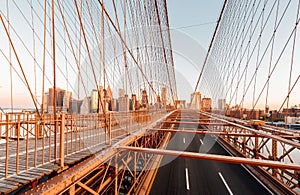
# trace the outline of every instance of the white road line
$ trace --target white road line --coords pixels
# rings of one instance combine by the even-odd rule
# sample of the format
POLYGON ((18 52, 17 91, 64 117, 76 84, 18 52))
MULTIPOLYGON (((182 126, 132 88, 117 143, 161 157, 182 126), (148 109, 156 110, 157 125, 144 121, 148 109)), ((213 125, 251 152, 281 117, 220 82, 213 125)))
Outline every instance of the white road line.
POLYGON ((202 145, 204 144, 202 140, 203 139, 199 139, 202 145))
POLYGON ((188 169, 186 168, 185 167, 186 179, 186 189, 189 190, 190 190, 189 181, 188 173, 188 169))
MULTIPOLYGON (((267 187, 266 186, 266 185, 262 183, 263 182, 259 180, 249 169, 242 164, 241 165, 251 176, 265 188, 270 194, 275 194, 267 187)), ((222 145, 219 143, 220 146, 227 152, 232 156, 234 156, 233 154, 222 145)))
POLYGON ((234 195, 233 194, 227 183, 224 178, 220 172, 218 172, 219 175, 227 189, 230 195, 234 195))
POLYGON ((185 143, 185 138, 183 138, 183 143, 185 143))

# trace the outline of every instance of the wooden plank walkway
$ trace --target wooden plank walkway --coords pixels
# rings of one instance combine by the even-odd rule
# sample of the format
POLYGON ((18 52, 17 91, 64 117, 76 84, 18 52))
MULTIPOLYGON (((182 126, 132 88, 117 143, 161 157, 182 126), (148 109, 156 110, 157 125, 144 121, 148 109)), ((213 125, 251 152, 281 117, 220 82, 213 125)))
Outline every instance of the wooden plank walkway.
MULTIPOLYGON (((15 191, 21 186, 27 185, 35 181, 39 181, 42 177, 47 176, 60 170, 59 161, 59 146, 60 148, 59 140, 57 140, 57 163, 54 162, 54 136, 50 137, 46 137, 44 139, 29 139, 27 143, 25 139, 19 140, 18 165, 18 174, 16 173, 17 165, 16 161, 17 157, 17 140, 9 141, 8 160, 8 177, 5 179, 6 149, 6 143, 0 143, 0 194, 6 194, 15 191)), ((74 132, 65 134, 64 149, 65 154, 64 165, 68 167, 73 165, 92 155, 110 146, 105 143, 104 131, 99 133, 99 130, 88 130, 85 132, 80 132, 76 133, 74 132)), ((123 129, 115 128, 112 132, 112 144, 117 142, 126 136, 128 132, 123 129)), ((59 139, 59 134, 57 136, 59 139)))

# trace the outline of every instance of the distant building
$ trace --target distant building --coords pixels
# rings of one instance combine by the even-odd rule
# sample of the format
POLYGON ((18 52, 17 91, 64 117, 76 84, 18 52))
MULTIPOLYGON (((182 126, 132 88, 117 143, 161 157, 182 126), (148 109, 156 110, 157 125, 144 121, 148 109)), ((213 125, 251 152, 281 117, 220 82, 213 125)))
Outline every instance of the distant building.
POLYGON ((190 108, 192 109, 196 109, 200 110, 201 108, 201 103, 202 105, 201 98, 201 94, 200 92, 196 92, 191 94, 190 108))
POLYGON ((226 116, 228 116, 241 119, 248 120, 259 120, 260 118, 265 116, 265 114, 264 110, 254 109, 255 110, 250 109, 246 109, 239 108, 235 109, 226 110, 226 116))
POLYGON ((117 111, 118 109, 118 103, 117 99, 112 99, 111 102, 111 111, 117 111))
POLYGON ((49 97, 49 93, 47 91, 44 95, 43 109, 43 112, 48 112, 48 103, 49 99, 48 101, 49 97))
POLYGON ((99 95, 97 90, 95 89, 93 89, 91 93, 91 111, 92 113, 96 113, 99 112, 99 95))
POLYGON ((127 112, 129 111, 129 100, 128 95, 123 96, 125 97, 119 97, 118 100, 118 111, 127 112))
POLYGON ((300 117, 300 108, 294 107, 290 108, 287 108, 289 109, 285 108, 283 109, 282 114, 285 115, 293 117, 300 117))
POLYGON ((161 92, 161 102, 164 107, 167 105, 167 89, 164 87, 162 87, 161 92))
POLYGON ((218 99, 218 110, 225 110, 226 108, 226 100, 224 99, 218 99))
POLYGON ((281 114, 283 113, 276 111, 278 110, 271 110, 269 111, 270 115, 270 120, 272 121, 276 121, 280 119, 283 119, 284 118, 284 114, 281 114))
POLYGON ((137 110, 137 99, 135 94, 132 94, 131 102, 132 106, 131 104, 131 109, 129 110, 137 110))
POLYGON ((142 94, 141 106, 145 108, 149 108, 148 97, 146 90, 144 90, 143 89, 142 94))
POLYGON ((80 113, 80 109, 83 102, 83 100, 78 100, 72 99, 70 102, 70 113, 80 113))
POLYGON ((53 113, 54 111, 54 96, 56 92, 56 112, 69 112, 70 110, 70 102, 72 98, 72 93, 63 89, 57 88, 55 93, 54 88, 49 88, 49 92, 44 94, 47 99, 45 102, 47 102, 47 112, 49 113, 53 113))
POLYGON ((119 97, 125 97, 125 90, 123 89, 119 89, 119 97))
POLYGON ((186 107, 186 100, 175 100, 175 105, 177 109, 185 109, 186 107))
POLYGON ((63 111, 66 112, 70 112, 70 104, 72 97, 72 92, 68 91, 66 91, 63 101, 63 111))
POLYGON ((91 99, 91 111, 92 113, 96 113, 106 111, 111 111, 112 109, 112 101, 113 99, 112 92, 109 86, 108 87, 107 89, 104 89, 103 86, 100 86, 99 89, 99 93, 96 89, 92 90, 91 99))
POLYGON ((288 116, 286 117, 285 118, 285 123, 288 124, 300 124, 300 117, 296 117, 288 116))
POLYGON ((201 110, 208 112, 212 111, 212 99, 210 98, 203 98, 202 101, 202 106, 201 110))
POLYGON ((84 98, 82 103, 80 107, 80 114, 86 114, 90 113, 91 109, 90 110, 91 102, 91 97, 89 96, 90 97, 86 97, 84 98))
POLYGON ((113 94, 111 89, 110 86, 108 86, 104 94, 104 98, 107 106, 107 111, 111 111, 113 110, 112 105, 113 98, 113 94))

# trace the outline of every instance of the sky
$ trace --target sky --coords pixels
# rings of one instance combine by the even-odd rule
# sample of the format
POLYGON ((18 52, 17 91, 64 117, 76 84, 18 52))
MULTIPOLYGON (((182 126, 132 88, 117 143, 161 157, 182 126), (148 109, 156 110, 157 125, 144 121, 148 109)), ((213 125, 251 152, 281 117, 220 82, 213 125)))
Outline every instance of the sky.
POLYGON ((174 0, 167 0, 168 6, 169 21, 171 30, 171 34, 176 73, 178 93, 180 99, 186 99, 189 103, 190 95, 193 91, 202 65, 216 26, 216 22, 218 18, 224 1, 212 0, 209 1, 205 0, 190 0, 186 1, 174 0))
MULTIPOLYGON (((210 56, 211 63, 207 66, 199 89, 203 97, 224 98, 225 95, 215 96, 210 92, 223 91, 212 88, 217 83, 225 83, 224 78, 215 83, 215 77, 225 72, 226 79, 232 80, 226 84, 226 98, 230 101, 231 106, 239 103, 238 100, 242 99, 243 87, 238 77, 232 74, 239 72, 235 69, 241 64, 245 67, 249 67, 244 83, 250 86, 245 98, 245 102, 250 104, 244 107, 251 107, 254 98, 258 97, 259 90, 264 92, 258 102, 260 107, 264 107, 266 93, 263 87, 268 77, 269 64, 276 68, 271 79, 269 100, 274 108, 279 106, 283 103, 288 91, 289 76, 292 84, 297 81, 300 70, 297 66, 300 61, 297 57, 292 58, 293 41, 288 38, 295 25, 298 1, 281 1, 277 9, 279 16, 286 13, 281 21, 280 25, 276 31, 278 35, 274 38, 275 42, 274 53, 270 52, 269 41, 273 33, 276 9, 275 3, 280 1, 256 1, 253 7, 257 7, 258 13, 256 13, 252 20, 241 20, 240 14, 244 11, 249 19, 251 15, 250 2, 229 1, 228 6, 235 6, 239 4, 245 10, 235 12, 229 20, 237 19, 234 24, 238 23, 240 28, 238 32, 244 36, 240 52, 234 55, 235 61, 226 65, 226 69, 233 67, 231 71, 223 71, 215 68, 222 68, 222 64, 229 62, 225 60, 220 61, 223 55, 210 56), (257 74, 258 80, 257 85, 250 81, 252 75, 255 75, 256 67, 259 58, 262 65, 259 69, 257 74), (261 34, 262 39, 259 50, 256 45, 263 23, 267 23, 265 30, 261 34), (255 26, 250 21, 256 22, 256 27, 254 31, 249 30, 245 33, 241 30, 241 26, 255 26), (249 48, 247 53, 253 48, 253 54, 249 60, 241 55, 249 48), (228 95, 228 91, 238 87, 234 87, 239 85, 239 92, 228 95), (270 15, 261 19, 259 12, 263 10, 270 15), (293 59, 294 68, 291 75, 290 70, 293 59), (287 41, 288 43, 285 52, 281 55, 287 41), (250 36, 252 44, 246 45, 250 36), (266 55, 262 55, 262 51, 266 51, 266 55)), ((167 0, 169 22, 177 85, 178 98, 190 101, 190 94, 193 92, 219 17, 224 0, 189 0, 185 1, 175 0, 167 0)), ((35 0, 33 6, 35 14, 30 7, 30 1, 0 1, 0 12, 7 18, 6 2, 9 4, 9 16, 12 26, 9 30, 25 73, 27 79, 30 84, 33 95, 41 102, 41 91, 43 51, 43 1, 35 0), (32 13, 34 16, 35 44, 33 39, 32 22, 32 13), (35 46, 36 63, 34 62, 33 45, 35 46), (35 73, 33 65, 37 65, 35 73)), ((60 87, 74 92, 77 89, 75 85, 78 73, 77 64, 72 52, 67 41, 64 24, 60 21, 55 24, 57 29, 56 38, 56 56, 58 64, 57 69, 57 82, 60 87)), ((10 75, 9 54, 8 50, 9 44, 7 36, 2 25, 0 25, 0 36, 1 40, 0 51, 4 51, 4 55, 0 54, 0 94, 5 94, 0 97, 0 107, 10 107, 10 75)), ((18 70, 13 71, 13 91, 14 107, 32 107, 33 103, 27 89, 22 81, 23 77, 13 52, 11 52, 13 68, 18 70)), ((68 24, 68 29, 76 43, 75 53, 80 53, 80 66, 84 65, 83 61, 88 59, 87 51, 84 46, 82 50, 78 49, 78 36, 80 30, 76 14, 74 10, 70 12, 66 12, 68 24)), ((52 41, 50 36, 51 16, 47 20, 47 31, 46 73, 47 77, 45 81, 46 89, 53 86, 52 41)), ((290 96, 291 105, 300 104, 297 93, 300 89, 299 83, 290 96)), ((97 14, 100 10, 94 10, 98 31, 100 31, 100 22, 101 15, 97 14)), ((70 2, 66 1, 60 1, 64 9, 68 9, 70 2)), ((116 63, 112 59, 109 63, 115 64, 111 68, 109 75, 113 75, 116 63)), ((89 87, 94 87, 94 79, 86 74, 87 81, 93 80, 89 87)), ((106 60, 109 61, 108 53, 115 54, 106 46, 106 60)), ((300 42, 300 36, 296 36, 295 43, 300 42)), ((300 51, 296 43, 295 55, 300 51)), ((96 47, 99 43, 91 42, 90 45, 96 47)), ((107 4, 108 11, 112 11, 112 6, 107 4)), ((223 30, 232 23, 221 26, 223 30)), ((236 39, 226 37, 226 41, 231 41, 236 39)), ((47 13, 51 12, 49 3, 47 13)), ((220 47, 215 47, 212 52, 216 51, 220 47)), ((58 9, 56 18, 60 18, 58 9)), ((227 47, 221 44, 220 48, 227 47)), ((120 4, 124 1, 116 1, 120 4)), ((105 80, 100 78, 98 82, 105 80)), ((114 80, 114 76, 109 77, 114 80)), ((112 38, 108 35, 107 39, 112 38)))
MULTIPOLYGON (((205 54, 211 39, 222 4, 222 1, 192 0, 187 1, 173 0, 168 0, 168 10, 171 32, 177 79, 177 85, 180 99, 187 99, 189 102, 189 96, 193 89, 200 70, 200 64, 202 63, 204 54, 205 54), (191 50, 191 46, 195 48, 191 50)), ((14 26, 14 29, 10 29, 11 32, 15 31, 19 33, 24 37, 28 36, 31 39, 26 39, 22 38, 25 44, 29 46, 27 49, 21 42, 18 42, 18 51, 19 57, 24 67, 24 70, 27 75, 33 74, 33 65, 32 60, 25 58, 33 48, 31 48, 32 44, 31 40, 32 35, 32 31, 29 27, 27 21, 23 20, 19 20, 19 24, 14 26)), ((14 107, 31 107, 34 105, 24 84, 18 81, 13 84, 14 96, 14 107)), ((0 66, 0 70, 3 74, 0 78, 0 93, 10 93, 9 75, 10 69, 8 63, 4 66, 0 66)), ((18 22, 18 18, 22 19, 23 17, 20 12, 16 7, 14 2, 9 2, 14 9, 9 9, 10 19, 18 22)), ((10 105, 10 95, 3 95, 0 100, 0 107, 10 105)), ((38 47, 35 49, 39 64, 42 60, 42 48, 38 47)), ((17 2, 21 9, 30 9, 28 3, 24 1, 25 2, 17 2)), ((7 50, 9 44, 7 39, 3 39, 2 44, 2 49, 7 50)), ((1 8, 0 11, 6 16, 5 4, 5 0, 0 3, 1 8)), ((22 77, 20 70, 19 72, 20 76, 13 73, 13 79, 18 79, 18 77, 22 77)), ((0 37, 6 37, 3 29, 1 27, 0 37)), ((29 76, 28 78, 30 83, 34 83, 34 77, 29 76)), ((40 2, 34 6, 41 8, 43 6, 40 2)), ((14 66, 18 68, 17 61, 13 59, 14 66)), ((28 18, 30 18, 30 12, 24 12, 28 18)), ((38 90, 37 92, 37 98, 42 98, 38 90)), ((13 34, 13 40, 16 44, 17 39, 13 34)), ((37 80, 41 81, 41 77, 38 73, 37 80)), ((43 16, 43 13, 35 13, 39 16, 43 16)), ((32 93, 35 94, 34 88, 32 85, 32 93)), ((39 44, 40 40, 36 40, 36 44, 39 44)), ((38 68, 36 72, 42 72, 38 68)), ((38 81, 36 85, 41 86, 38 81)), ((42 28, 37 30, 42 32, 42 28)), ((60 74, 59 77, 63 78, 60 74)), ((57 70, 59 75, 59 70, 57 70)), ((48 82, 46 78, 46 83, 48 82)))
POLYGON ((208 24, 204 25, 207 23, 216 22, 219 16, 223 3, 223 1, 219 0, 189 0, 185 1, 175 0, 167 0, 169 19, 171 29, 176 29, 184 32, 189 36, 193 38, 201 45, 206 49, 207 49, 211 40, 216 23, 208 24), (195 26, 199 24, 205 24, 203 25, 195 26), (187 27, 192 25, 193 27, 187 27), (186 27, 188 28, 182 28, 186 27))

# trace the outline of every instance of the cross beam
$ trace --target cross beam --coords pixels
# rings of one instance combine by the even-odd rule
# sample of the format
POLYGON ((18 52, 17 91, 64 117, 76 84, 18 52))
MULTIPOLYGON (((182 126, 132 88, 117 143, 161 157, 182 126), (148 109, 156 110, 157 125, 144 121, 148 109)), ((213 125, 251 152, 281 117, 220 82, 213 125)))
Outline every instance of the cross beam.
POLYGON ((290 169, 295 170, 300 170, 300 165, 293 164, 289 164, 281 162, 268 160, 250 159, 239 157, 226 156, 222 155, 208 154, 199 153, 183 151, 167 150, 160 149, 144 148, 135 147, 127 146, 120 146, 119 145, 118 150, 124 151, 128 150, 138 152, 150 153, 155 154, 162 155, 175 156, 187 158, 192 158, 202 160, 209 160, 223 162, 237 164, 244 164, 254 166, 264 166, 272 168, 290 169))
POLYGON ((238 136, 253 137, 265 137, 260 135, 251 133, 252 134, 246 133, 235 133, 219 132, 208 131, 198 130, 190 130, 180 129, 182 130, 174 129, 150 129, 147 131, 161 131, 166 132, 179 133, 196 134, 201 134, 218 135, 234 136, 238 136))
POLYGON ((212 123, 208 122, 197 122, 181 121, 164 121, 165 124, 179 124, 192 125, 196 125, 211 126, 232 126, 231 124, 227 123, 220 122, 216 123, 217 122, 212 123))

